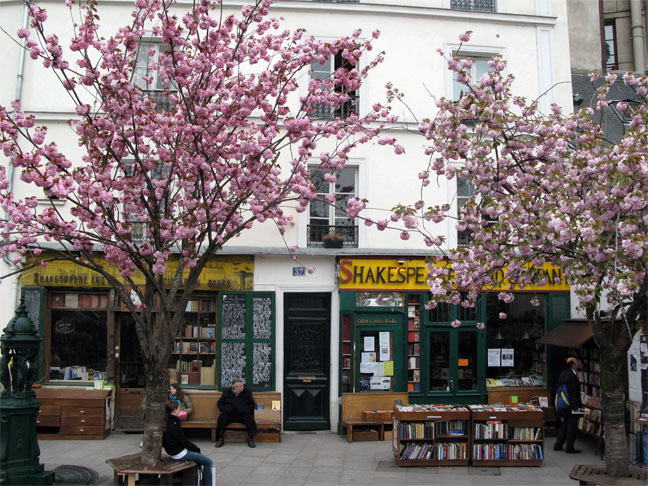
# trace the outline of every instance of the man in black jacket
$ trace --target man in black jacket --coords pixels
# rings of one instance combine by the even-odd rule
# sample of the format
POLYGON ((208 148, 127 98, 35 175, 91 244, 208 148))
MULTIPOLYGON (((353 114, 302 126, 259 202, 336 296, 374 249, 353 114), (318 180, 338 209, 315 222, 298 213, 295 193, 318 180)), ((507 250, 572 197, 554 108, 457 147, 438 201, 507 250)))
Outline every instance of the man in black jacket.
POLYGON ((225 390, 222 394, 217 404, 220 412, 217 423, 216 440, 215 447, 222 447, 224 444, 224 431, 226 426, 233 422, 245 424, 248 437, 248 446, 252 448, 256 447, 253 439, 256 433, 256 423, 254 417, 255 403, 253 399, 251 391, 244 387, 241 379, 234 380, 231 388, 225 390))
POLYGON ((577 427, 579 415, 572 413, 582 407, 579 382, 575 371, 580 367, 580 362, 578 358, 573 356, 566 359, 567 368, 561 372, 558 381, 558 387, 566 384, 569 403, 569 408, 558 411, 562 421, 553 449, 560 452, 564 443, 566 443, 565 453, 579 453, 581 451, 574 448, 577 432, 577 427))
POLYGON ((200 448, 185 437, 181 427, 179 416, 180 410, 178 401, 168 401, 166 405, 167 419, 165 430, 162 439, 164 449, 173 460, 192 461, 202 468, 202 477, 201 486, 213 486, 214 475, 212 470, 213 462, 209 457, 200 454, 200 448))

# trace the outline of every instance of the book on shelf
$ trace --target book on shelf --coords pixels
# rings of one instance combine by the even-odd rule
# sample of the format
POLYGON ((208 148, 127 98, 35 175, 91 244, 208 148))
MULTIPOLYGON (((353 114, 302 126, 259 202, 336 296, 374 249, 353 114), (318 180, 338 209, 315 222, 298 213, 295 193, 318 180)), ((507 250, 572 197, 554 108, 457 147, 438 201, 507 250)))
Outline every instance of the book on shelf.
POLYGON ((193 337, 193 326, 188 324, 187 324, 184 329, 184 337, 190 338, 188 337, 193 337))
POLYGON ((200 384, 205 385, 215 385, 215 369, 216 371, 215 365, 211 367, 202 367, 200 370, 200 384))
POLYGON ((409 332, 408 333, 408 342, 419 342, 420 340, 420 333, 417 331, 411 331, 409 332))
POLYGON ((207 342, 200 342, 198 347, 199 353, 204 354, 208 354, 209 352, 209 343, 207 342))

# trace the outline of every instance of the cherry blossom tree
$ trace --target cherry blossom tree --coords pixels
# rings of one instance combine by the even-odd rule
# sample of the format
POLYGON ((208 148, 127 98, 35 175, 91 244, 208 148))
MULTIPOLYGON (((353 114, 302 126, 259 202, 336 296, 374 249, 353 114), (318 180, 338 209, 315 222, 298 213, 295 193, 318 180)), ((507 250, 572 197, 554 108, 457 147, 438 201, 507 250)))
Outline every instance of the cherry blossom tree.
POLYGON ((340 108, 348 106, 351 92, 358 90, 372 68, 382 61, 382 54, 368 57, 377 31, 364 38, 359 30, 344 38, 325 42, 309 36, 302 30, 281 30, 281 21, 268 16, 272 0, 256 0, 236 14, 228 14, 218 1, 202 0, 177 6, 174 0, 136 0, 130 23, 108 36, 102 32, 98 2, 91 0, 77 4, 66 2, 76 20, 70 42, 49 23, 47 11, 28 0, 31 26, 16 33, 33 59, 42 63, 63 85, 78 116, 69 122, 69 137, 75 138, 83 152, 82 160, 72 161, 33 116, 23 112, 20 103, 0 108, 0 145, 7 160, 19 174, 21 182, 52 199, 46 205, 35 196, 20 198, 10 191, 5 163, 0 169, 0 203, 7 217, 0 221, 3 244, 0 251, 23 270, 27 256, 38 257, 44 249, 103 275, 132 314, 145 365, 147 406, 143 453, 145 464, 159 461, 168 377, 167 363, 187 305, 205 265, 228 241, 251 228, 255 222, 273 221, 282 235, 293 223, 292 214, 302 212, 316 195, 306 164, 314 159, 331 174, 344 166, 351 149, 376 137, 380 120, 388 117, 388 105, 375 104, 367 115, 340 108), (338 54, 347 61, 330 78, 313 80, 300 88, 299 77, 307 79, 311 64, 338 54), (170 283, 162 278, 171 259, 178 264, 170 283), (142 289, 132 281, 135 271, 144 276, 146 284, 142 289), (120 276, 112 275, 104 262, 118 267, 120 276), (333 116, 316 118, 324 106, 333 116), (134 237, 144 227, 144 238, 134 237), (368 60, 359 66, 362 55, 368 60))
MULTIPOLYGON (((536 269, 546 262, 561 268, 593 328, 595 341, 600 348, 602 401, 605 430, 607 474, 626 476, 628 460, 624 422, 624 370, 626 353, 634 333, 646 320, 648 284, 648 137, 647 76, 628 73, 620 81, 611 73, 596 94, 593 105, 568 116, 554 105, 550 114, 540 113, 537 100, 530 101, 512 93, 513 76, 504 74, 506 62, 497 56, 489 62, 491 70, 479 79, 470 79, 471 59, 459 59, 440 51, 457 80, 465 85, 465 95, 458 101, 438 98, 436 117, 420 121, 419 130, 427 141, 428 166, 421 171, 418 200, 392 208, 390 220, 374 221, 379 230, 398 227, 404 240, 416 233, 445 256, 429 262, 432 307, 443 302, 472 307, 481 294, 494 288, 519 289, 546 284, 547 277, 536 269), (618 102, 613 108, 627 120, 626 132, 619 144, 608 143, 596 114, 611 107, 607 97, 611 84, 621 81, 634 90, 636 103, 618 102), (449 204, 430 205, 437 179, 469 178, 475 191, 456 217, 449 204), (448 250, 435 224, 455 217, 457 230, 470 232, 467 245, 448 250)), ((368 202, 357 200, 350 205, 352 216, 365 208, 368 202)), ((511 302, 515 295, 505 290, 497 293, 500 300, 511 302)), ((464 33, 459 40, 468 41, 471 33, 464 33)), ((396 141, 380 139, 396 147, 396 141)))

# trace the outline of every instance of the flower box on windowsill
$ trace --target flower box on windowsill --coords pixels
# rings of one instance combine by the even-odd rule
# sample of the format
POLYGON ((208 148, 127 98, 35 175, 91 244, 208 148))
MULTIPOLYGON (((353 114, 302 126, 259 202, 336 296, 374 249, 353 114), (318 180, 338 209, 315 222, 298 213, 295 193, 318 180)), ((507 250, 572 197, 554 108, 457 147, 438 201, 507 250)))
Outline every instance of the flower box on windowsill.
POLYGON ((326 248, 342 248, 343 246, 344 240, 340 239, 324 239, 323 241, 325 249, 326 248))

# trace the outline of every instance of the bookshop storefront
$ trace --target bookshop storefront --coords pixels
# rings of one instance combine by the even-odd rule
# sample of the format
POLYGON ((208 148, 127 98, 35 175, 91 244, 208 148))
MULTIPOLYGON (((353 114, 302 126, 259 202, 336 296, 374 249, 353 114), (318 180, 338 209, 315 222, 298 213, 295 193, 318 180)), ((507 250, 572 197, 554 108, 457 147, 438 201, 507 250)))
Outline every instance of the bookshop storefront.
MULTIPOLYGON (((140 405, 144 395, 145 375, 134 320, 124 304, 120 302, 103 277, 71 262, 54 261, 45 267, 36 267, 22 274, 22 291, 32 319, 39 324, 43 341, 40 366, 42 383, 46 386, 78 386, 80 390, 103 380, 107 388, 114 389, 114 417, 117 428, 137 428, 141 426, 142 415, 140 405)), ((181 383, 184 387, 219 388, 230 386, 232 379, 243 377, 253 390, 274 390, 275 386, 275 297, 274 292, 253 292, 254 261, 252 256, 220 256, 212 259, 200 276, 200 281, 193 298, 187 305, 182 328, 175 341, 168 368, 171 382, 181 383)), ((176 270, 171 263, 166 272, 171 276, 176 270)))
POLYGON ((499 301, 494 293, 483 296, 474 310, 452 305, 440 305, 430 310, 424 309, 430 297, 424 258, 344 258, 339 261, 340 310, 340 392, 396 391, 409 393, 411 403, 482 403, 499 399, 494 390, 505 393, 513 389, 519 391, 527 388, 534 397, 547 388, 547 378, 562 369, 560 364, 554 365, 552 352, 534 341, 569 316, 569 289, 550 266, 537 270, 553 275, 545 287, 516 292, 516 299, 510 305, 499 301), (456 320, 462 323, 457 328, 452 325, 456 320))

